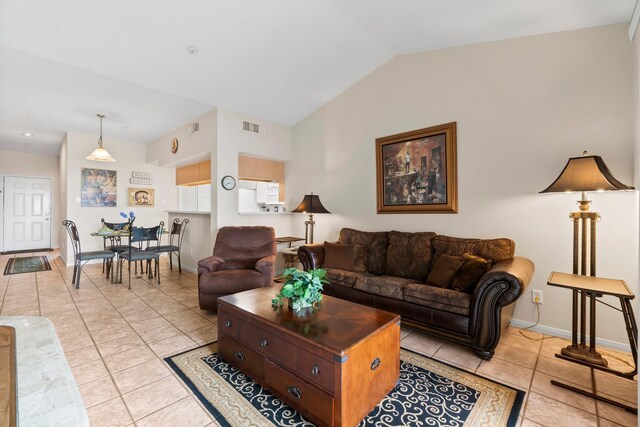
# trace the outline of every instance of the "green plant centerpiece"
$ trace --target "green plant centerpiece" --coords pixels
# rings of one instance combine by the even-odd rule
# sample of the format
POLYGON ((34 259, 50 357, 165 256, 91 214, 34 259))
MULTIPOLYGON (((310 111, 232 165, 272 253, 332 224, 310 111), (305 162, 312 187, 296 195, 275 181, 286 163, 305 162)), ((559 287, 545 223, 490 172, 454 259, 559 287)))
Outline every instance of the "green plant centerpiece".
POLYGON ((282 307, 284 298, 288 298, 288 306, 297 312, 305 308, 309 308, 322 301, 322 295, 323 285, 328 282, 326 278, 326 270, 322 269, 316 269, 308 271, 301 271, 295 268, 291 268, 283 270, 283 276, 286 280, 283 285, 280 291, 272 301, 272 305, 276 308, 282 307))

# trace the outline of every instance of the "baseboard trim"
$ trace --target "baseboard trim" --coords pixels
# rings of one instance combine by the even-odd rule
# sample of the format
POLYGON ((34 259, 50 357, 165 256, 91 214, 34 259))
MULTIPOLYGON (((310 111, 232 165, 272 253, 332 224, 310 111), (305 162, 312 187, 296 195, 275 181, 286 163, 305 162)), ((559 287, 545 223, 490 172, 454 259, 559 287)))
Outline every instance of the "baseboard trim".
MULTIPOLYGON (((547 335, 555 336, 568 339, 571 339, 571 331, 564 330, 542 325, 538 325, 529 329, 529 330, 547 335)), ((621 351, 631 352, 630 344, 626 343, 627 344, 600 338, 596 338, 596 344, 599 346, 621 351)), ((533 325, 529 322, 527 322, 516 319, 512 319, 509 325, 519 328, 527 328, 533 325)), ((589 338, 587 334, 587 342, 589 338)))

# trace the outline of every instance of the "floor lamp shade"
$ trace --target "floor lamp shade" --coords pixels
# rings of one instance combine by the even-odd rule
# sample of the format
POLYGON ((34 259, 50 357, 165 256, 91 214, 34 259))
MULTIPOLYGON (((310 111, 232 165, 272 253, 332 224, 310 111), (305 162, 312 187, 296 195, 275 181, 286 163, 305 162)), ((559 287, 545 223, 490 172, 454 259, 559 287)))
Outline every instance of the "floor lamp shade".
POLYGON ((569 159, 562 172, 550 186, 539 193, 562 192, 605 191, 610 190, 633 190, 635 187, 628 186, 617 180, 612 174, 600 156, 583 156, 569 159))
POLYGON ((318 214, 322 213, 331 214, 322 204, 318 195, 311 194, 305 195, 301 203, 291 212, 309 214, 309 220, 305 222, 305 243, 309 244, 313 243, 313 230, 315 223, 313 219, 313 214, 318 214))

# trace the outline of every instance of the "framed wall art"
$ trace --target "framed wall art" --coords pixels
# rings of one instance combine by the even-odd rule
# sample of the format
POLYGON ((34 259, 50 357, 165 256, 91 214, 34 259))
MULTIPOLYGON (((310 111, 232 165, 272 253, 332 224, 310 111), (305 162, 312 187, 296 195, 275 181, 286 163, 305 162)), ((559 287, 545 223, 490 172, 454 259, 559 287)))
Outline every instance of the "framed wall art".
POLYGON ((456 146, 456 122, 445 124, 376 139, 377 213, 457 213, 457 169, 456 146))
POLYGON ((115 207, 117 204, 117 171, 91 168, 81 168, 81 207, 115 207))
POLYGON ((128 196, 129 206, 144 206, 153 207, 154 205, 155 193, 154 189, 146 188, 128 188, 128 196))

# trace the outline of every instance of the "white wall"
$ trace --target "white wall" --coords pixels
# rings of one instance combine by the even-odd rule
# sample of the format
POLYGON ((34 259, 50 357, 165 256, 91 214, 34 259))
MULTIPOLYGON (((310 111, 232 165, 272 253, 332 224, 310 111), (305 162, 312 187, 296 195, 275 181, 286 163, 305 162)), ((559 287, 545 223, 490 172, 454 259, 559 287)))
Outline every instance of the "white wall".
MULTIPOLYGON (((626 36, 626 25, 617 25, 398 56, 294 126, 294 158, 287 176, 287 200, 300 200, 305 193, 318 193, 325 207, 334 214, 316 216, 316 241, 337 239, 340 228, 347 226, 367 230, 433 231, 451 236, 488 238, 506 236, 516 241, 516 254, 532 259, 537 268, 530 288, 544 290, 541 325, 566 331, 571 329, 571 296, 567 291, 545 285, 551 271, 572 271, 572 227, 567 214, 576 209, 577 194, 539 195, 559 174, 569 157, 580 155, 583 150, 600 155, 620 181, 631 184, 634 172, 634 107, 632 47, 626 36), (376 215, 375 138, 450 122, 457 121, 459 214, 376 215)), ((624 279, 637 295, 638 287, 638 193, 592 194, 593 208, 603 216, 598 228, 598 275, 624 279)), ((621 314, 602 306, 598 307, 598 337, 622 343, 627 339, 621 314)), ((535 310, 528 292, 517 304, 514 318, 534 322, 535 310)), ((294 235, 303 233, 303 220, 293 222, 294 235)))
MULTIPOLYGON (((51 240, 51 248, 58 248, 60 244, 59 234, 55 225, 60 223, 61 202, 60 183, 60 158, 56 155, 49 155, 0 150, 0 174, 33 177, 38 177, 51 178, 52 182, 51 189, 51 219, 52 223, 51 240)), ((3 210, 0 208, 0 229, 3 228, 3 210)), ((2 238, 3 234, 0 230, 0 247, 2 247, 2 238)))
MULTIPOLYGON (((177 193, 175 185, 175 169, 170 167, 159 167, 145 163, 147 150, 145 145, 118 140, 104 139, 104 146, 117 161, 113 163, 103 163, 86 160, 86 156, 94 149, 97 142, 96 136, 78 133, 68 132, 66 142, 66 158, 62 161, 66 162, 67 178, 66 217, 76 223, 81 237, 82 251, 102 249, 102 238, 89 236, 91 232, 97 231, 100 227, 100 219, 104 218, 107 222, 121 222, 120 212, 134 211, 136 215, 136 225, 148 227, 156 225, 161 221, 168 223, 167 209, 175 209, 177 205, 177 193), (115 170, 118 172, 117 192, 118 196, 117 207, 82 207, 78 200, 81 198, 81 167, 115 170), (128 206, 127 191, 128 187, 145 187, 155 189, 155 207, 138 207, 128 206), (153 181, 152 186, 132 185, 130 181, 132 171, 149 172, 153 181)), ((65 245, 67 265, 73 260, 73 254, 70 247, 65 245)))

